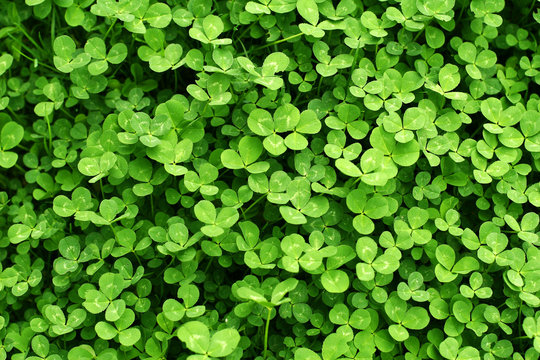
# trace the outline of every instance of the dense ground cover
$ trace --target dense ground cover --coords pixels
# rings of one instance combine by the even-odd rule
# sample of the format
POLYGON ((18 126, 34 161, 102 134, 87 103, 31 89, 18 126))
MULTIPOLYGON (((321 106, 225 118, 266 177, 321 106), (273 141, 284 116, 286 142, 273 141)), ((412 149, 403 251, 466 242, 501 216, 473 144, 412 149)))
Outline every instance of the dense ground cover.
POLYGON ((540 352, 540 253, 539 249, 540 161, 540 12, 537 0, 252 0, 16 0, 0 0, 0 359, 98 360, 147 359, 279 359, 312 360, 362 359, 537 360, 540 352))

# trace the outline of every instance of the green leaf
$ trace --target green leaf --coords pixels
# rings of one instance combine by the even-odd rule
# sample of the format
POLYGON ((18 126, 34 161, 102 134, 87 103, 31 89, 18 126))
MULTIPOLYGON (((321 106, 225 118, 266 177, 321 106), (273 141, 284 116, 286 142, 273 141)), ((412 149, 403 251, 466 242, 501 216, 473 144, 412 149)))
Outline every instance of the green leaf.
POLYGON ((227 356, 233 352, 238 345, 240 339, 240 335, 236 329, 229 328, 218 331, 212 335, 209 345, 208 350, 208 355, 215 357, 223 357, 227 356))
POLYGON ((0 56, 0 76, 1 76, 12 66, 13 60, 13 56, 10 54, 5 53, 0 56))
POLYGON ((107 54, 106 51, 106 47, 104 42, 101 38, 97 37, 93 37, 87 41, 84 48, 85 52, 93 58, 102 60, 106 59, 107 54))
POLYGON ((184 317, 185 311, 185 307, 175 299, 167 299, 163 304, 163 313, 166 318, 172 321, 179 321, 184 317))
POLYGON ((93 314, 97 314, 103 312, 109 306, 110 300, 102 292, 95 290, 87 290, 85 297, 85 301, 83 304, 86 309, 93 314))
POLYGON ((11 243, 16 244, 18 244, 25 240, 29 238, 31 233, 32 233, 32 229, 28 226, 23 224, 13 224, 9 229, 7 234, 9 239, 11 243))
POLYGON ((344 271, 340 270, 328 270, 322 274, 321 278, 321 282, 323 286, 328 292, 333 293, 342 293, 346 291, 349 286, 349 279, 347 275, 344 271))
POLYGON ((277 305, 280 302, 287 292, 289 292, 293 290, 297 287, 298 283, 298 280, 293 278, 288 279, 281 282, 275 286, 272 292, 271 298, 271 302, 277 305))
POLYGON ((450 270, 454 266, 455 260, 455 254, 454 250, 448 245, 444 244, 443 245, 439 245, 436 250, 436 257, 438 262, 447 269, 450 270))
POLYGON ((314 0, 300 0, 295 4, 299 14, 307 21, 312 25, 317 25, 319 18, 319 12, 317 4, 314 0))
POLYGON ((425 36, 427 44, 432 48, 435 49, 441 48, 444 45, 445 41, 445 37, 443 31, 435 27, 431 26, 427 26, 425 30, 425 36))
POLYGON ((456 359, 457 357, 458 352, 459 348, 459 344, 456 339, 450 337, 443 340, 439 346, 439 348, 440 354, 447 359, 456 359))
POLYGON ((56 55, 61 58, 66 59, 71 59, 72 54, 76 51, 76 45, 70 36, 64 35, 56 37, 53 43, 53 48, 56 55))
POLYGON ((2 150, 9 150, 13 148, 19 144, 23 138, 24 134, 24 128, 20 125, 14 122, 9 122, 4 125, 0 134, 0 142, 2 150))
POLYGON ((203 354, 207 352, 209 348, 210 344, 210 336, 209 331, 207 326, 201 322, 197 321, 189 321, 191 322, 184 323, 178 330, 177 334, 179 339, 185 343, 188 348, 192 351, 196 353, 203 354))
POLYGON ((119 343, 125 346, 132 346, 136 343, 138 342, 141 337, 141 333, 139 329, 135 328, 131 328, 123 330, 119 333, 119 343))
POLYGON ((230 169, 241 169, 245 167, 244 163, 242 160, 241 156, 235 151, 230 149, 225 149, 221 154, 221 161, 224 166, 230 169))
POLYGON ((323 360, 335 360, 348 351, 347 343, 344 338, 340 335, 336 333, 332 333, 326 337, 323 343, 322 348, 322 356, 323 360))
POLYGON ((288 206, 281 206, 279 209, 281 215, 286 222, 290 224, 297 225, 305 224, 307 221, 306 217, 299 211, 298 210, 288 206))
POLYGON ((456 65, 450 64, 446 64, 439 72, 439 82, 443 91, 448 92, 454 89, 459 85, 460 79, 459 69, 456 65))
POLYGON ((321 360, 320 356, 318 354, 311 350, 306 348, 299 348, 295 351, 294 360, 321 360))
POLYGON ((249 114, 248 121, 248 125, 251 131, 258 135, 263 136, 267 136, 272 134, 274 129, 274 125, 273 120, 271 114, 267 111, 263 109, 255 109, 249 114))
POLYGON ((224 28, 223 21, 218 16, 212 15, 208 15, 203 19, 203 23, 202 25, 205 33, 209 40, 211 40, 215 39, 223 32, 224 28))
POLYGON ((198 220, 204 223, 209 224, 214 224, 216 217, 216 210, 214 205, 210 201, 206 200, 202 200, 196 204, 194 208, 195 214, 198 220))
POLYGON ((157 28, 163 28, 167 27, 172 19, 172 15, 170 7, 166 4, 162 3, 155 3, 148 8, 145 15, 145 18, 152 27, 157 28))
POLYGON ((243 163, 247 165, 254 163, 259 157, 263 151, 263 146, 260 140, 256 137, 244 136, 240 141, 238 145, 239 154, 242 159, 243 163))
POLYGON ((345 159, 339 158, 341 159, 337 159, 335 164, 336 166, 341 172, 350 177, 359 177, 363 174, 362 173, 358 167, 350 161, 345 159))
POLYGON ((409 329, 420 330, 424 328, 429 324, 430 318, 428 312, 424 308, 420 307, 411 307, 407 312, 405 316, 402 321, 402 325, 409 329))
POLYGON ((110 340, 114 338, 115 338, 118 333, 118 332, 113 326, 108 323, 101 321, 97 323, 96 322, 95 329, 96 333, 99 337, 100 338, 104 340, 110 340))
POLYGON ((127 46, 125 44, 121 43, 117 43, 111 47, 107 56, 107 61, 113 64, 118 64, 122 62, 126 59, 128 52, 127 46))
POLYGON ((300 120, 300 113, 297 108, 290 104, 286 104, 277 108, 274 114, 275 131, 280 132, 284 132, 293 130, 296 127, 300 120))
POLYGON ((99 278, 99 282, 100 290, 109 300, 113 300, 117 298, 122 292, 124 288, 124 281, 123 277, 119 274, 111 273, 105 273, 99 278))

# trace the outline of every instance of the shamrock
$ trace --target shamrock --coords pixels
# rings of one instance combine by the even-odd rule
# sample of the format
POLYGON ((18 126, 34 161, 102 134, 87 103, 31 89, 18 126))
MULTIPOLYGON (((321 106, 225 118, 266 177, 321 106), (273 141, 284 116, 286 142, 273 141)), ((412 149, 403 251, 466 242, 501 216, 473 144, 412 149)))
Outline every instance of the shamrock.
POLYGON ((120 274, 110 273, 105 273, 99 277, 99 290, 93 289, 88 289, 85 293, 83 306, 90 312, 94 314, 98 314, 104 311, 107 321, 114 322, 121 318, 126 310, 126 305, 124 299, 117 299, 125 288, 125 280, 120 274))
POLYGON ((9 168, 13 167, 16 163, 18 159, 18 153, 11 151, 7 151, 14 148, 22 141, 24 134, 24 128, 20 125, 14 122, 7 122, 2 128, 0 132, 0 166, 4 168, 9 168))

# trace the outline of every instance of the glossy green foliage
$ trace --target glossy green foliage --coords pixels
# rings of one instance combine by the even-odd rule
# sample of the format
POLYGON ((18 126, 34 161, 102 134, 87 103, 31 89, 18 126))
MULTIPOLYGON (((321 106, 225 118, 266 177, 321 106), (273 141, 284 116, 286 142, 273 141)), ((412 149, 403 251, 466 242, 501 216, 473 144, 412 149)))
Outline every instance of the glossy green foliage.
POLYGON ((0 0, 0 360, 203 360, 208 359, 301 360, 538 360, 540 350, 540 44, 540 2, 529 0, 0 0))

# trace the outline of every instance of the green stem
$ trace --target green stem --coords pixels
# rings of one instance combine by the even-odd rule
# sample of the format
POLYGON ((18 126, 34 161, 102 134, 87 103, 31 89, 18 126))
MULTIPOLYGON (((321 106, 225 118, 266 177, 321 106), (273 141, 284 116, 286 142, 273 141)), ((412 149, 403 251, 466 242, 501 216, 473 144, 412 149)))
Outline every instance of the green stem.
POLYGON ((268 312, 266 322, 264 340, 264 346, 263 359, 267 359, 268 344, 269 326, 271 317, 271 313, 272 309, 267 307, 268 312))
POLYGON ((424 32, 425 26, 424 27, 424 28, 419 31, 413 39, 413 42, 417 42, 416 41, 420 35, 424 32))
POLYGON ((354 185, 359 182, 364 174, 361 174, 360 177, 359 177, 354 181, 352 185, 354 185))
POLYGON ((50 115, 46 115, 45 118, 47 124, 49 140, 49 151, 52 151, 52 131, 49 116, 50 115))
POLYGON ((118 240, 116 233, 116 232, 113 225, 111 224, 109 224, 111 230, 114 236, 115 240, 118 240))
MULTIPOLYGON (((360 47, 358 45, 355 51, 354 50, 354 55, 353 62, 351 68, 350 75, 355 70, 356 64, 358 60, 359 52, 360 47)), ((349 76, 349 77, 346 90, 348 90, 351 84, 352 80, 352 76, 349 76)))
POLYGON ((211 257, 206 267, 205 268, 204 273, 206 274, 208 271, 212 263, 213 263, 214 257, 211 257))
POLYGON ((23 173, 27 173, 26 172, 19 164, 15 163, 14 167, 15 165, 15 169, 16 168, 23 173))
POLYGON ((275 41, 269 44, 264 45, 254 49, 251 51, 257 51, 274 45, 277 44, 288 41, 304 34, 301 32, 296 34, 280 40, 275 41))
MULTIPOLYGON (((256 200, 244 211, 243 212, 244 214, 249 212, 254 206, 267 196, 268 193, 265 193, 256 200)), ((245 220, 245 217, 244 218, 245 220)))
POLYGON ((464 1, 461 8, 459 16, 459 19, 461 19, 463 15, 464 11, 467 6, 467 2, 464 1))
MULTIPOLYGON (((33 59, 16 48, 11 48, 27 59, 33 62, 34 62, 35 59, 33 59)), ((43 66, 53 71, 58 72, 58 71, 56 68, 52 67, 47 64, 43 63, 38 60, 38 64, 43 66)), ((11 37, 11 35, 9 34, 7 35, 11 37)))
POLYGON ((479 126, 470 136, 470 138, 474 138, 474 137, 479 131, 483 129, 483 124, 479 126))
POLYGON ((71 119, 73 120, 76 119, 72 116, 74 115, 72 115, 63 108, 65 107, 61 107, 60 110, 67 116, 71 119))
POLYGON ((537 1, 538 0, 532 0, 531 3, 531 4, 527 13, 525 17, 523 18, 527 18, 533 10, 535 5, 537 1))
POLYGON ((248 56, 249 58, 248 53, 242 41, 240 40, 238 40, 243 50, 244 54, 248 59, 248 56))
POLYGON ((356 51, 355 49, 353 63, 351 69, 354 70, 358 60, 359 52, 360 48, 361 47, 357 46, 356 51))
POLYGON ((34 63, 38 57, 33 51, 33 50, 29 48, 19 39, 15 37, 11 34, 7 32, 7 36, 9 36, 16 44, 20 45, 20 48, 14 47, 12 47, 12 49, 21 55, 34 63), (34 58, 32 58, 21 51, 21 49, 22 49, 28 52, 34 58))
POLYGON ((133 253, 138 263, 141 267, 145 267, 142 265, 142 263, 139 257, 133 249, 133 253))
POLYGON ((17 27, 30 42, 39 50, 43 52, 44 52, 44 49, 31 37, 23 26, 19 23, 18 25, 17 23, 17 27))
MULTIPOLYGON (((16 38, 9 33, 6 34, 10 37, 10 38, 16 42, 21 45, 21 47, 28 51, 35 57, 35 56, 29 49, 28 50, 24 44, 23 44, 16 38)), ((11 48, 27 59, 33 62, 34 60, 34 59, 24 53, 19 49, 15 47, 13 47, 11 48)))
MULTIPOLYGON (((519 339, 522 335, 522 326, 521 328, 522 321, 522 311, 523 301, 521 298, 520 303, 518 317, 518 337, 519 339)), ((522 347, 522 342, 520 338, 520 344, 522 347)))
POLYGON ((51 31, 50 44, 51 48, 53 48, 54 44, 56 27, 56 9, 53 5, 52 17, 51 26, 51 31))
POLYGON ((260 232, 263 233, 264 231, 270 224, 269 222, 265 222, 265 223, 260 232))
MULTIPOLYGON (((99 180, 100 189, 102 198, 103 201, 105 198, 103 188, 102 181, 101 177, 99 180)), ((112 229, 112 224, 111 227, 112 229)), ((114 228, 113 231, 114 233, 114 228)))
POLYGON ((7 108, 6 108, 13 116, 16 120, 20 120, 18 114, 12 109, 10 108, 12 107, 7 106, 7 108))
POLYGON ((321 74, 320 76, 317 88, 317 96, 321 95, 320 94, 320 91, 322 83, 323 77, 321 74))
POLYGON ((235 43, 241 39, 256 23, 258 23, 260 16, 259 16, 256 21, 252 22, 238 37, 234 40, 235 43))
POLYGON ((111 31, 117 20, 117 18, 115 18, 109 27, 107 31, 103 37, 103 39, 104 41, 107 37, 110 31, 111 31))

